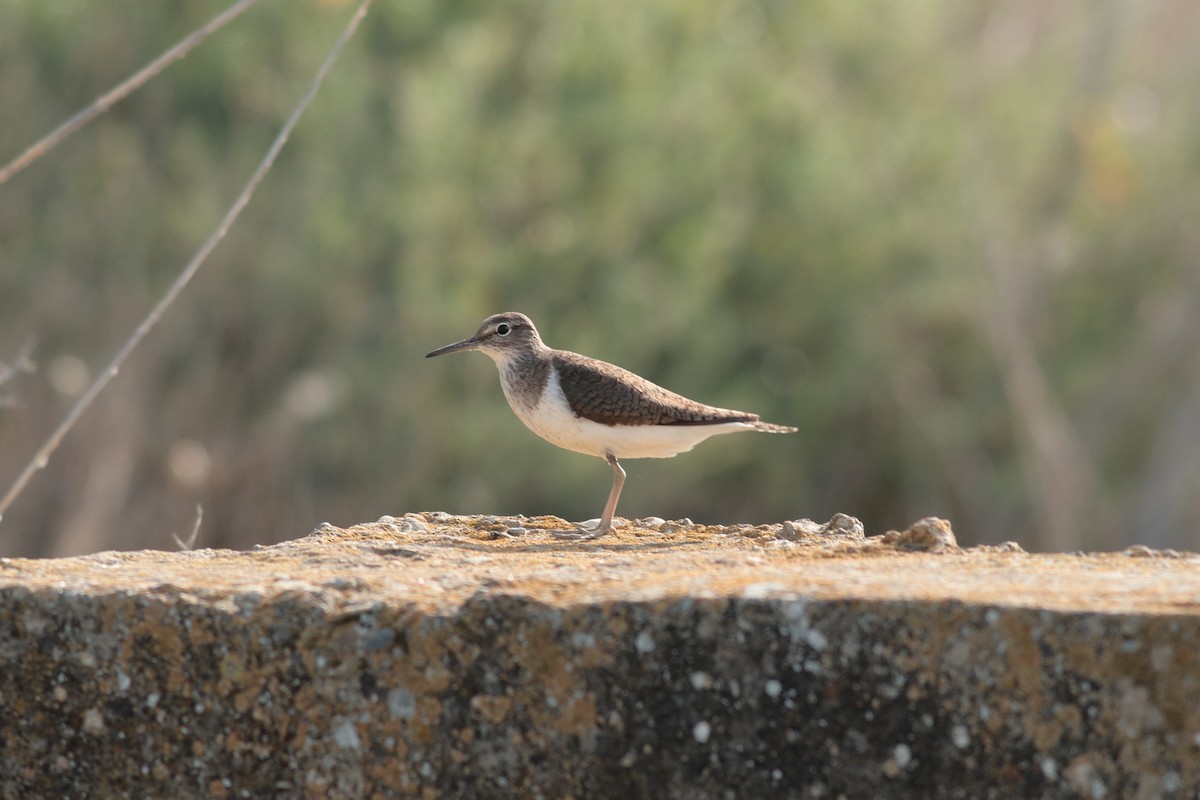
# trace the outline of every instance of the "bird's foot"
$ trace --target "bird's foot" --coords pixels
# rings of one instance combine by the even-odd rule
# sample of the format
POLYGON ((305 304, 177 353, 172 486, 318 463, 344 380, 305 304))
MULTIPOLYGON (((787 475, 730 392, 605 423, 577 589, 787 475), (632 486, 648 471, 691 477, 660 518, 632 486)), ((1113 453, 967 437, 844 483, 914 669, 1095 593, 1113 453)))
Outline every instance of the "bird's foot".
POLYGON ((580 541, 594 540, 604 536, 610 532, 613 526, 611 522, 605 526, 600 520, 589 520, 588 522, 576 525, 576 531, 550 531, 556 538, 580 541))

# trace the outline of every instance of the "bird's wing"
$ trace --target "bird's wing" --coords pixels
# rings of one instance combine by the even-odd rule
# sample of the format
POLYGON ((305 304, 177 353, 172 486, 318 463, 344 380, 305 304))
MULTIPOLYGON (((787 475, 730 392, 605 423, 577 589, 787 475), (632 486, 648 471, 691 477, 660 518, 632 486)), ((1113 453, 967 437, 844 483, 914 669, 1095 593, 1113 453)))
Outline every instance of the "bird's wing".
POLYGON ((709 406, 678 395, 617 366, 589 359, 567 351, 557 351, 554 356, 554 365, 560 376, 562 390, 569 406, 576 415, 597 423, 613 425, 703 425, 733 422, 758 423, 759 417, 754 414, 709 406))

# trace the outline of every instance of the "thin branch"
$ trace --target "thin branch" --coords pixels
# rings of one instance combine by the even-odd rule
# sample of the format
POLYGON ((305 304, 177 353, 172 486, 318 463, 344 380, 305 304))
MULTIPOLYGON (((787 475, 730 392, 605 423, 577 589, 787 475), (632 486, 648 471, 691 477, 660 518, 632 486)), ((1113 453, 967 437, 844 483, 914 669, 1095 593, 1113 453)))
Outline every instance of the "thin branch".
POLYGON ((30 338, 21 346, 15 359, 11 364, 0 363, 0 387, 14 378, 20 373, 33 373, 37 367, 32 360, 32 353, 36 343, 35 338, 30 338))
POLYGON ((272 165, 301 116, 313 99, 343 48, 353 35, 374 0, 363 0, 284 124, 252 176, 218 225, 160 300, 121 348, 108 366, 87 389, 53 433, 38 450, 0 502, 0 520, 36 472, 46 466, 50 457, 66 435, 119 370, 129 355, 160 320, 237 218, 272 165))
POLYGON ((172 532, 172 538, 181 551, 191 551, 194 547, 196 543, 202 520, 203 514, 202 506, 197 503, 195 517, 191 533, 187 539, 183 540, 177 535, 172 532))
MULTIPOLYGON (((31 337, 22 345, 14 361, 10 364, 0 363, 0 390, 8 382, 21 373, 33 373, 36 369, 36 363, 31 359, 36 340, 31 337)), ((0 394, 0 408, 9 407, 16 404, 10 397, 4 394, 0 394)))
POLYGON ((164 52, 154 60, 111 90, 103 95, 24 151, 21 155, 0 169, 0 186, 85 125, 134 91, 175 61, 180 60, 198 44, 254 4, 257 0, 239 0, 231 6, 164 52))

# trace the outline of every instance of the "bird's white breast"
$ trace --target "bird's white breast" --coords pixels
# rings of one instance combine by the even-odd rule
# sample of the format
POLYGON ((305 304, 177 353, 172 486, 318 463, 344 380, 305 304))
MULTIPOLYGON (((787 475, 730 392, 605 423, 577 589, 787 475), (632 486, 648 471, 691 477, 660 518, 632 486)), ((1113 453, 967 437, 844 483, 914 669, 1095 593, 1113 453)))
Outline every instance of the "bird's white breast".
POLYGON ((617 458, 665 458, 687 451, 712 435, 752 430, 754 426, 739 422, 704 425, 606 425, 577 416, 571 409, 562 392, 557 371, 552 369, 535 407, 531 406, 510 390, 506 381, 502 381, 506 397, 514 412, 528 428, 544 439, 562 448, 603 458, 610 452, 617 458))

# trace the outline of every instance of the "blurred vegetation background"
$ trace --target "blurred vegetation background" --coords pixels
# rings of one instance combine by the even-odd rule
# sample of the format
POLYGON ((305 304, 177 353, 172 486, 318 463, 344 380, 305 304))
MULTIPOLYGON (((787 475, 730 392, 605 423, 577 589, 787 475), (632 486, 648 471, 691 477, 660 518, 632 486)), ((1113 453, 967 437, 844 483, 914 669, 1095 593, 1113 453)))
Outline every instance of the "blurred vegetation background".
MULTIPOLYGON (((199 546, 245 547, 302 535, 322 520, 344 525, 413 510, 595 517, 610 487, 607 465, 540 442, 506 408, 493 365, 479 354, 425 362, 424 352, 470 334, 487 313, 517 309, 532 316, 549 344, 617 362, 679 392, 801 428, 795 437, 721 437, 674 461, 631 461, 620 513, 733 524, 853 513, 875 534, 931 513, 951 519, 964 545, 1014 539, 1033 551, 1200 544, 1200 6, 1186 0, 931 0, 894 4, 765 0, 394 1, 377 3, 236 228, 0 525, 0 555, 62 555, 114 548, 172 548, 204 506, 199 546)), ((32 336, 38 370, 0 386, 0 488, 5 488, 97 371, 101 370, 222 216, 354 8, 336 0, 265 1, 0 189, 0 361, 11 361, 32 336)), ((8 159, 225 6, 224 2, 9 0, 0 6, 0 163, 8 159)))

